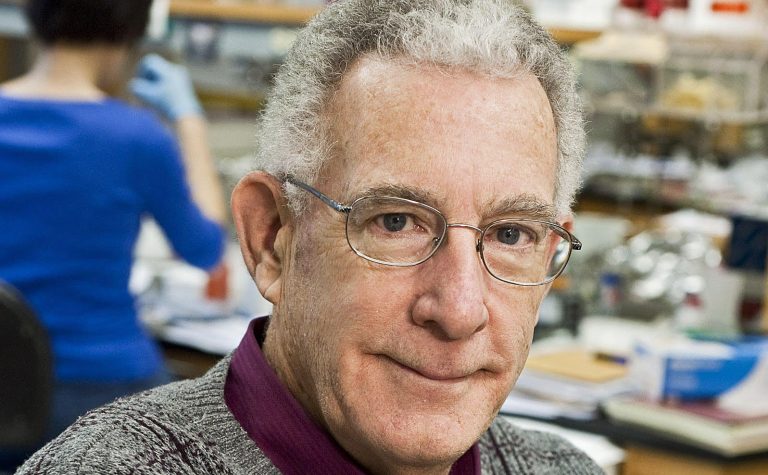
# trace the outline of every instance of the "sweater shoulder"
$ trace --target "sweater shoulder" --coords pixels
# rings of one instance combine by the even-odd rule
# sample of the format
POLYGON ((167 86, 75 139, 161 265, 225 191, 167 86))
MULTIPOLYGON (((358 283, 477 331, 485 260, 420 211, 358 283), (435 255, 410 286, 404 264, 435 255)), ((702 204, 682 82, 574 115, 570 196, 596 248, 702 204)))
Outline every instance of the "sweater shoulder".
POLYGON ((269 460, 248 437, 232 416, 223 400, 223 386, 230 358, 226 357, 201 378, 173 383, 118 400, 88 413, 26 461, 16 474, 100 474, 105 473, 146 475, 151 474, 272 474, 278 472, 269 460))
POLYGON ((497 417, 479 442, 483 472, 491 474, 502 473, 543 474, 602 475, 603 471, 589 456, 558 435, 534 430, 526 430, 515 426, 501 417, 497 417))
POLYGON ((118 401, 90 412, 79 419, 65 431, 32 456, 19 470, 16 474, 60 474, 133 473, 137 474, 164 473, 170 474, 213 473, 229 474, 233 473, 213 448, 203 434, 194 430, 171 414, 157 410, 142 396, 118 401))

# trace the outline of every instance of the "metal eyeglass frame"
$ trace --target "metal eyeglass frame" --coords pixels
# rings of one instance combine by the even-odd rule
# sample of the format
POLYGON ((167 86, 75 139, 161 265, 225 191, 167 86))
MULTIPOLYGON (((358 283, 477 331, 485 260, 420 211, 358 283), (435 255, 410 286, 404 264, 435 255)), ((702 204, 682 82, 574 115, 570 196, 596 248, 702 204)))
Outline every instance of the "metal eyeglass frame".
POLYGON ((435 241, 433 249, 422 259, 413 263, 395 263, 384 261, 365 255, 353 246, 349 239, 348 225, 350 212, 358 201, 371 197, 366 196, 358 198, 349 205, 345 205, 336 201, 310 185, 288 176, 284 181, 300 188, 308 192, 319 199, 333 209, 346 215, 345 232, 347 243, 354 253, 366 260, 384 265, 396 267, 410 267, 418 265, 430 259, 441 245, 447 234, 447 229, 453 227, 468 228, 476 231, 481 234, 476 243, 476 249, 487 272, 496 279, 509 284, 521 286, 536 286, 548 284, 556 279, 566 268, 573 250, 582 250, 582 243, 570 232, 558 224, 543 220, 533 219, 497 220, 482 228, 467 224, 457 223, 449 223, 440 211, 430 206, 420 202, 398 197, 387 197, 422 207, 436 213, 445 222, 445 229, 440 238, 435 241), (487 230, 496 224, 503 221, 528 222, 541 223, 556 228, 561 231, 563 236, 567 236, 569 244, 569 251, 562 266, 557 273, 540 282, 532 283, 517 282, 499 277, 488 267, 483 252, 483 238, 487 230))

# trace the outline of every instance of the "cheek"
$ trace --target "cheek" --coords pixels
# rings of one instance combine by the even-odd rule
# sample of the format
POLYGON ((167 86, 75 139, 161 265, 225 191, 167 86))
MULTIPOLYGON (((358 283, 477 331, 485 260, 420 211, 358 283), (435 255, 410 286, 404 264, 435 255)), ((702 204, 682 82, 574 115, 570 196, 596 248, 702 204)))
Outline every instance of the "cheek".
MULTIPOLYGON (((410 294, 415 285, 403 284, 411 278, 413 271, 384 267, 368 262, 353 253, 342 236, 333 239, 308 231, 303 234, 312 237, 297 243, 290 282, 285 286, 292 295, 284 301, 291 302, 291 308, 286 308, 287 315, 305 315, 304 324, 312 328, 294 328, 293 333, 312 340, 311 344, 320 349, 316 355, 317 361, 308 363, 316 367, 313 371, 320 379, 347 377, 341 371, 328 371, 335 365, 353 365, 361 353, 377 347, 380 343, 389 339, 408 321, 408 308, 411 301, 410 294)), ((309 348, 310 342, 294 342, 309 348)))
POLYGON ((494 340, 494 344, 510 363, 511 367, 519 367, 518 372, 522 367, 529 351, 538 317, 539 306, 547 290, 544 286, 532 287, 519 287, 509 286, 504 289, 506 298, 499 302, 491 308, 491 335, 494 340))
POLYGON ((409 325, 409 308, 413 305, 415 283, 412 278, 413 271, 393 268, 383 268, 356 257, 346 266, 344 278, 336 282, 335 288, 339 290, 338 300, 333 303, 333 311, 343 320, 336 329, 344 329, 344 334, 337 333, 344 350, 352 352, 361 352, 372 351, 406 331, 409 325))

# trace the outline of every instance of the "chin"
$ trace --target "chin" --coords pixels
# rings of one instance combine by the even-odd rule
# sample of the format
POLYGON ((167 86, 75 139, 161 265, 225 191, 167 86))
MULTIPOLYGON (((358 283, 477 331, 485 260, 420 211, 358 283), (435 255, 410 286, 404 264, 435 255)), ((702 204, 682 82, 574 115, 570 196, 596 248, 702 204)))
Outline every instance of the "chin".
POLYGON ((326 422, 337 440, 354 457, 370 469, 392 464, 404 467, 448 467, 471 447, 492 422, 499 396, 507 386, 487 373, 453 381, 432 381, 393 362, 388 358, 365 358, 362 365, 358 359, 350 359, 354 364, 340 365, 339 378, 333 386, 333 396, 325 399, 326 422))
POLYGON ((406 467, 426 469, 435 469, 442 468, 446 470, 468 450, 475 442, 476 438, 468 438, 466 432, 459 430, 446 430, 445 425, 437 421, 433 424, 425 420, 422 427, 418 430, 394 434, 386 440, 382 440, 380 449, 385 460, 401 467, 406 467))
POLYGON ((347 412, 346 431, 355 426, 355 432, 345 434, 346 443, 342 444, 352 455, 370 468, 387 466, 396 467, 429 468, 448 467, 469 449, 486 429, 492 416, 479 417, 470 411, 448 406, 445 410, 421 411, 399 405, 369 403, 365 405, 369 410, 347 412), (365 457, 359 454, 374 454, 372 462, 365 464, 365 457))
POLYGON ((454 421, 449 423, 442 420, 432 420, 428 419, 422 421, 419 427, 415 430, 406 432, 393 436, 391 442, 392 448, 399 453, 400 457, 415 462, 433 459, 433 461, 448 461, 452 462, 469 449, 479 436, 482 431, 478 430, 465 429, 454 421))

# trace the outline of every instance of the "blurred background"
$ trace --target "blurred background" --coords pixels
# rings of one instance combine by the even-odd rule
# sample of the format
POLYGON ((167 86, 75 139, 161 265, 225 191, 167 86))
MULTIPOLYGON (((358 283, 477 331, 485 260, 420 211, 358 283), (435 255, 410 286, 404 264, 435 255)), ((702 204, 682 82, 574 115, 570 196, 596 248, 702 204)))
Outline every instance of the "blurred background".
MULTIPOLYGON (((533 0, 524 2, 567 51, 576 66, 588 121, 589 139, 583 189, 577 201, 577 234, 586 244, 556 288, 572 295, 563 297, 572 305, 557 305, 573 325, 579 317, 572 312, 613 314, 645 319, 672 314, 687 301, 700 301, 705 294, 705 274, 715 267, 740 281, 736 306, 718 320, 699 323, 735 331, 759 331, 767 326, 763 319, 768 208, 768 60, 766 0, 533 0)), ((297 29, 322 7, 323 1, 302 0, 268 1, 156 0, 148 36, 139 55, 151 50, 188 67, 210 123, 210 140, 220 173, 229 190, 248 167, 254 148, 255 120, 280 60, 291 44, 297 29)), ((0 0, 0 81, 24 72, 35 55, 18 0, 0 0)), ((543 313, 542 331, 550 324, 561 326, 563 315, 543 313)), ((146 238, 138 249, 153 253, 155 242, 146 238)))
MULTIPOLYGON (((732 351, 717 361, 731 361, 745 337, 761 338, 768 329, 766 262, 768 249, 768 0, 529 0, 523 3, 560 43, 577 68, 589 131, 583 186, 575 206, 575 234, 584 244, 543 304, 533 354, 556 355, 558 351, 576 351, 619 364, 623 369, 607 380, 629 381, 633 392, 653 401, 684 400, 695 392, 671 391, 667 363, 672 353, 700 356, 698 343, 717 341, 732 351), (642 365, 639 354, 657 356, 651 368, 642 365)), ((256 120, 274 74, 299 28, 324 6, 322 1, 155 0, 149 34, 139 54, 154 51, 188 68, 210 124, 210 143, 227 195, 249 167, 255 144, 256 120)), ((241 264, 232 232, 229 287, 225 302, 199 302, 191 309, 189 295, 205 287, 206 277, 173 261, 156 229, 148 222, 136 251, 139 258, 132 285, 144 307, 143 318, 165 344, 166 355, 178 378, 195 376, 237 343, 248 316, 270 312, 241 264)), ((21 10, 22 1, 0 0, 0 82, 26 71, 35 53, 21 10)), ((741 451, 730 452, 693 442, 683 449, 723 472, 744 462, 741 451)), ((522 406, 509 405, 508 413, 531 416, 534 395, 549 402, 554 397, 535 390, 547 385, 536 379, 519 394, 522 406)), ((588 407, 580 419, 604 417, 601 390, 590 385, 588 407)), ((753 392, 736 403, 757 407, 756 397, 767 398, 767 375, 753 392)), ((592 377, 600 371, 586 362, 567 377, 592 377)), ((768 428, 755 448, 745 451, 751 454, 768 452, 768 428)), ((748 354, 751 362, 767 359, 764 345, 748 354)), ((554 364, 556 374, 579 359, 567 358, 554 364)), ((544 413, 539 418, 560 420, 575 413, 544 413)), ((667 447, 691 438, 666 434, 667 447)), ((552 365, 545 364, 530 376, 552 375, 552 365)), ((675 473, 637 466, 630 473, 675 473)), ((757 461, 758 471, 741 473, 768 473, 766 458, 757 461)), ((714 378, 725 378, 721 365, 714 378)), ((625 462, 638 454, 628 451, 625 462)))

